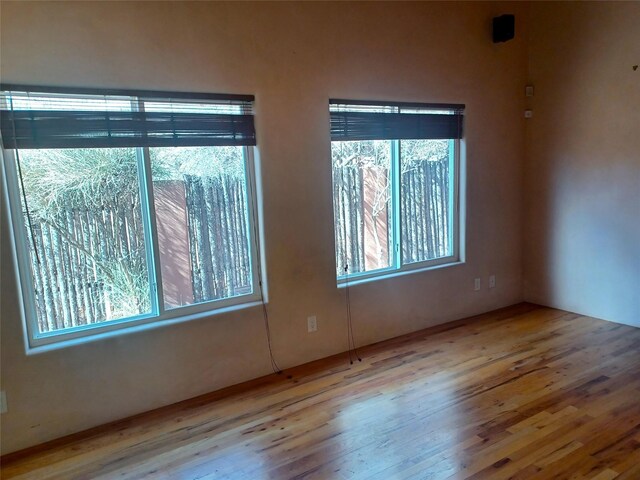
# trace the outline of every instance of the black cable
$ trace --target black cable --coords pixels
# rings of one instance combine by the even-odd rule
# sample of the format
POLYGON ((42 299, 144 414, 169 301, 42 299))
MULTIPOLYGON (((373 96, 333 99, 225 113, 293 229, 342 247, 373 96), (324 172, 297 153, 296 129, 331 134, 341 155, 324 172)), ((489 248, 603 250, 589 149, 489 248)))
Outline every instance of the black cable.
POLYGON ((344 267, 346 272, 345 287, 346 306, 347 312, 348 340, 350 345, 349 353, 351 365, 353 362, 351 356, 351 345, 353 350, 353 353, 360 363, 362 360, 358 352, 355 344, 355 340, 353 332, 353 325, 351 311, 349 283, 348 270, 348 264, 344 267))
MULTIPOLYGON (((348 348, 348 352, 350 364, 353 364, 353 359, 351 345, 351 331, 349 323, 349 309, 350 311, 349 305, 350 301, 348 293, 346 293, 345 297, 347 316, 347 328, 348 348)), ((345 292, 348 292, 348 265, 346 262, 346 249, 345 252, 345 264, 344 268, 345 274, 345 292)))
POLYGON ((259 283, 260 289, 260 296, 263 309, 263 315, 265 326, 265 330, 266 334, 269 353, 271 365, 273 372, 281 375, 282 371, 275 360, 273 353, 270 328, 267 308, 264 299, 262 283, 260 279, 259 283))
MULTIPOLYGON (((349 282, 349 266, 347 260, 347 247, 346 214, 343 220, 344 254, 345 284, 345 296, 347 320, 348 351, 350 364, 353 364, 353 355, 361 362, 362 360, 357 351, 354 338, 351 312, 349 282)), ((346 192, 343 180, 342 194, 346 197, 346 192)))
POLYGON ((275 359, 273 352, 268 312, 264 297, 263 281, 261 260, 260 253, 259 255, 260 249, 258 241, 257 216, 257 196, 256 191, 252 182, 249 181, 252 199, 252 212, 254 236, 254 245, 257 255, 257 264, 260 295, 260 301, 262 305, 264 324, 270 360, 272 369, 275 374, 281 374, 282 372, 275 359))

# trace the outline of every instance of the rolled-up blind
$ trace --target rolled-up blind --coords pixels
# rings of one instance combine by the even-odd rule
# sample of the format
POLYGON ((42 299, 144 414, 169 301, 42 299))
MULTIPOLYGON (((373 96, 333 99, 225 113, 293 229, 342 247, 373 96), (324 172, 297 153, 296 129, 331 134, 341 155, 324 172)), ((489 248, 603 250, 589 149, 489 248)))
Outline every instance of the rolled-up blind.
POLYGON ((253 113, 253 96, 245 95, 199 94, 129 90, 96 90, 0 85, 0 129, 5 148, 94 148, 127 147, 256 145, 253 113))
POLYGON ((330 115, 331 141, 338 141, 411 139, 458 139, 462 138, 463 115, 465 106, 458 104, 434 104, 343 100, 331 99, 330 104, 330 115))

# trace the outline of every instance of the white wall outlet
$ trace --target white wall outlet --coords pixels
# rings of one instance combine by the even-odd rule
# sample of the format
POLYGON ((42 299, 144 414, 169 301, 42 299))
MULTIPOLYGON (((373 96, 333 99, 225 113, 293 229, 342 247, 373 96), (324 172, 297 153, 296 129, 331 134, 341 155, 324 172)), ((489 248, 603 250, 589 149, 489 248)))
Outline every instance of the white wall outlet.
POLYGON ((317 330, 317 320, 316 316, 310 316, 307 318, 308 330, 309 333, 318 331, 317 330))
POLYGON ((496 284, 496 279, 495 275, 491 275, 490 277, 489 275, 489 280, 488 284, 489 288, 495 288, 496 284))
POLYGON ((6 395, 5 391, 0 391, 0 414, 6 413, 7 411, 7 406, 6 395))
POLYGON ((479 278, 475 278, 474 283, 474 289, 475 291, 479 291, 481 288, 481 279, 479 278))

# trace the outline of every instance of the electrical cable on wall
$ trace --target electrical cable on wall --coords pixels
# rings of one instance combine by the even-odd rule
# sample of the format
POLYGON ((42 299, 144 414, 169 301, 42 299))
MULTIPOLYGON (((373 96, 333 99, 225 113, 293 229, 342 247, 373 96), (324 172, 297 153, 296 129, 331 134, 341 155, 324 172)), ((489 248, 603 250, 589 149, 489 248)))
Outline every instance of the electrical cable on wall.
POLYGON ((350 297, 349 284, 348 269, 348 265, 345 261, 345 295, 346 303, 347 323, 348 343, 348 347, 349 354, 350 364, 353 364, 353 356, 361 362, 362 360, 358 353, 355 343, 353 332, 353 328, 351 312, 350 297))
POLYGON ((254 232, 253 237, 255 250, 258 254, 257 262, 258 276, 258 281, 260 293, 260 301, 262 305, 264 323, 267 342, 271 366, 274 374, 281 374, 282 372, 276 361, 273 353, 270 326, 267 307, 264 299, 263 278, 261 259, 259 254, 260 250, 258 242, 258 231, 257 226, 258 222, 257 215, 257 196, 253 182, 248 182, 250 185, 252 201, 253 205, 252 206, 253 228, 254 232))
MULTIPOLYGON (((344 262, 345 280, 345 295, 346 307, 347 327, 348 349, 350 364, 353 364, 354 355, 361 363, 362 360, 357 351, 354 338, 352 321, 350 300, 349 281, 349 267, 347 259, 347 254, 346 241, 347 237, 346 222, 343 222, 344 254, 343 258, 344 262)), ((342 192, 345 198, 346 196, 346 191, 343 185, 342 192)), ((345 220, 346 216, 344 216, 345 220)))

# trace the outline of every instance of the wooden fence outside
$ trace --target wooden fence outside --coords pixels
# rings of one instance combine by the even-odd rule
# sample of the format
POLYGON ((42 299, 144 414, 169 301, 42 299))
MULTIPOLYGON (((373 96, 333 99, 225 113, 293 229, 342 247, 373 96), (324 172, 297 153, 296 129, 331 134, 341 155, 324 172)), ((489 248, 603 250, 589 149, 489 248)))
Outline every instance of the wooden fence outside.
POLYGON ((451 255, 450 246, 451 233, 450 216, 450 197, 449 162, 446 160, 437 162, 423 161, 414 168, 402 173, 401 188, 402 244, 403 260, 404 264, 438 258, 451 255))
MULTIPOLYGON (((149 311, 150 305, 143 227, 139 197, 133 195, 127 198, 115 198, 95 208, 60 208, 57 216, 52 219, 32 218, 34 243, 37 251, 36 255, 31 244, 32 271, 39 331, 46 332, 131 316, 149 311)), ((230 177, 206 177, 184 176, 190 257, 191 292, 195 302, 218 299, 249 292, 251 288, 251 274, 248 239, 245 184, 241 179, 230 177)))
MULTIPOLYGON (((127 198, 116 198, 96 208, 63 208, 55 219, 33 219, 34 242, 39 255, 31 254, 39 328, 41 333, 148 312, 150 305, 143 229, 139 199, 133 195, 127 198)), ((184 179, 190 259, 191 295, 195 302, 219 299, 250 292, 252 284, 245 181, 232 176, 204 177, 186 175, 184 179)), ((388 197, 371 194, 372 190, 385 191, 380 182, 386 182, 387 172, 348 167, 334 169, 334 191, 336 220, 336 248, 338 273, 342 275, 345 258, 351 273, 365 270, 369 258, 376 258, 380 264, 390 263, 391 246, 381 248, 375 244, 389 244, 390 238, 376 238, 376 242, 364 240, 372 235, 380 237, 387 235, 388 197)), ((424 161, 402 174, 401 217, 403 232, 403 256, 405 263, 435 258, 449 254, 451 227, 449 223, 449 180, 448 163, 424 161)))
POLYGON ((245 182, 229 176, 209 177, 187 176, 185 181, 191 261, 193 297, 196 302, 229 297, 251 292, 251 270, 245 182))
POLYGON ((44 332, 105 321, 110 319, 124 309, 123 314, 133 315, 148 308, 148 293, 146 299, 133 292, 128 306, 114 304, 112 284, 118 284, 120 280, 113 275, 130 276, 141 273, 146 274, 141 218, 138 197, 132 197, 112 199, 110 203, 92 209, 62 208, 55 218, 45 220, 33 218, 33 236, 38 255, 32 254, 32 269, 40 331, 44 332))
MULTIPOLYGON (((362 168, 356 165, 334 167, 334 214, 336 221, 336 263, 338 275, 345 275, 344 267, 346 263, 350 274, 392 265, 392 234, 389 230, 388 219, 390 215, 390 192, 387 183, 387 171, 381 167, 362 168), (371 189, 378 190, 378 195, 371 193, 371 189), (367 259, 376 258, 375 263, 367 259), (381 249, 379 243, 385 243, 381 249)), ((419 162, 401 175, 401 198, 402 257, 405 264, 450 255, 450 196, 449 165, 447 160, 434 162, 428 161, 419 162)))

